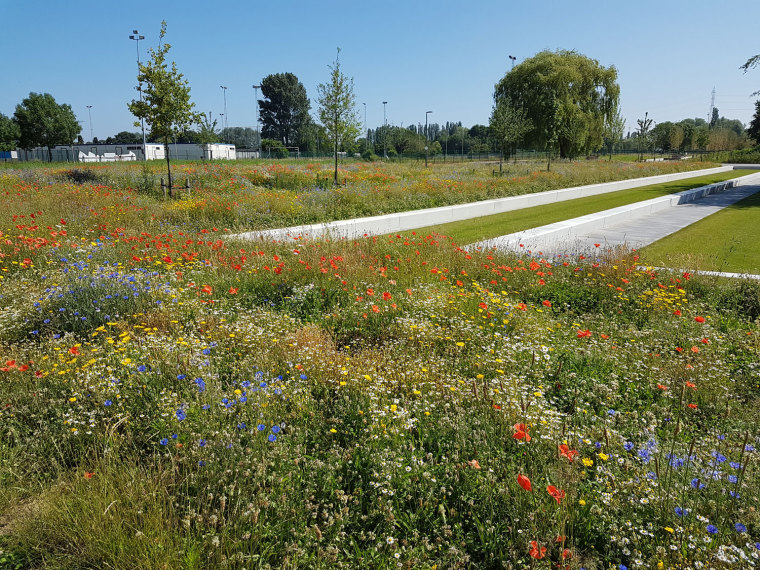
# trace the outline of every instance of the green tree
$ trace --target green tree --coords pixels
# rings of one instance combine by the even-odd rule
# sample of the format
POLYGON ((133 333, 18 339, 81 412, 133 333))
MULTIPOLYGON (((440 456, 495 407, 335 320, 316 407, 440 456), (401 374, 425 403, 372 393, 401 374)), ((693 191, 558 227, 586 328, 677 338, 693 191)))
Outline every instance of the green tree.
POLYGON ((356 106, 355 96, 353 90, 353 78, 348 78, 341 72, 339 59, 340 49, 339 47, 335 62, 328 66, 331 72, 329 82, 318 86, 319 100, 319 118, 326 130, 333 147, 334 159, 334 184, 338 185, 338 151, 341 144, 352 143, 359 134, 361 125, 356 106))
POLYGON ((19 129, 19 145, 25 149, 43 146, 48 148, 49 161, 52 161, 52 146, 73 144, 82 130, 70 105, 66 104, 57 104, 51 94, 39 94, 31 92, 16 108, 14 115, 14 119, 19 129))
POLYGON ((125 131, 121 131, 112 137, 108 137, 105 142, 107 144, 127 144, 134 145, 142 143, 142 135, 139 133, 125 131))
POLYGON ((514 104, 524 109, 527 117, 533 123, 533 128, 526 136, 526 143, 536 148, 551 150, 558 146, 561 157, 573 158, 581 153, 586 153, 601 148, 605 123, 609 121, 618 107, 619 87, 616 82, 617 72, 614 66, 605 68, 596 61, 573 51, 561 50, 556 52, 544 51, 514 67, 496 84, 494 97, 497 104, 503 98, 509 98, 514 104))
POLYGON ((747 131, 747 135, 757 143, 760 143, 760 100, 755 102, 755 112, 753 117, 748 127, 747 131))
POLYGON ((9 151, 17 149, 20 133, 17 123, 11 118, 1 113, 0 114, 0 151, 9 151))
POLYGON ((503 167, 502 163, 505 156, 509 157, 512 150, 516 151, 517 145, 522 142, 525 136, 533 127, 532 122, 528 117, 524 109, 512 104, 511 99, 506 97, 497 102, 493 110, 490 119, 490 126, 492 135, 500 152, 500 173, 503 167))
POLYGON ((609 154, 610 162, 612 159, 612 155, 615 148, 622 140, 625 132, 625 120, 618 108, 605 123, 603 136, 605 144, 608 146, 610 155, 609 154))
POLYGON ((280 140, 285 147, 293 146, 302 141, 305 135, 302 131, 306 128, 310 121, 309 112, 311 106, 305 88, 295 75, 291 73, 270 74, 261 81, 261 88, 264 99, 259 100, 260 114, 260 119, 262 123, 262 137, 280 140))
MULTIPOLYGON (((748 59, 740 68, 746 73, 751 69, 757 67, 760 63, 760 54, 757 54, 748 59)), ((760 94, 760 89, 750 95, 753 96, 760 94)))
MULTIPOLYGON (((162 21, 158 50, 149 49, 149 62, 139 65, 138 83, 146 85, 143 100, 134 100, 127 106, 134 116, 145 121, 150 128, 151 139, 164 143, 167 166, 169 195, 172 196, 172 177, 170 163, 169 145, 172 140, 188 129, 192 125, 202 121, 202 115, 193 111, 194 105, 190 100, 190 88, 187 80, 178 71, 174 61, 169 69, 166 58, 171 45, 163 42, 166 32, 166 22, 162 21)), ((134 126, 140 126, 140 121, 135 121, 134 126)))

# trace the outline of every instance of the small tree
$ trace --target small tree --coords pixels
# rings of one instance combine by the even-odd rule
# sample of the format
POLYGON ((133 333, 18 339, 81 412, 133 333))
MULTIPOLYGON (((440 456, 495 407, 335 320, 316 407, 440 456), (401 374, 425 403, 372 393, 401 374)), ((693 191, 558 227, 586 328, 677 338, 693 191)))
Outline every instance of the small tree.
POLYGON ((339 59, 340 49, 339 47, 335 62, 328 67, 331 71, 330 83, 318 85, 319 101, 319 118, 326 130, 333 147, 334 157, 334 184, 338 186, 338 150, 341 144, 348 141, 352 141, 359 135, 361 123, 356 108, 355 96, 353 92, 353 79, 345 77, 341 72, 339 59))
POLYGON ((48 148, 49 161, 52 161, 52 147, 56 145, 64 145, 73 144, 81 130, 80 126, 69 104, 57 104, 51 94, 43 94, 31 93, 16 107, 14 118, 20 132, 19 145, 26 150, 39 146, 44 146, 48 148))
POLYGON ((491 131, 500 151, 500 173, 502 169, 502 163, 505 156, 509 156, 510 152, 514 149, 533 128, 533 124, 522 107, 514 106, 509 97, 505 97, 498 101, 492 112, 490 120, 491 131))
POLYGON ((605 123, 604 132, 604 140, 609 148, 609 158, 611 162, 614 149, 622 140, 625 132, 625 120, 618 108, 605 123))
POLYGON ((760 100, 755 102, 755 112, 753 117, 748 127, 747 131, 747 135, 757 143, 760 143, 760 100))
MULTIPOLYGON (((163 42, 166 32, 166 22, 162 21, 158 50, 151 48, 149 61, 139 66, 138 81, 140 85, 146 83, 143 100, 134 100, 127 105, 129 109, 138 119, 142 119, 149 125, 151 138, 164 144, 167 166, 169 195, 172 196, 172 178, 170 164, 169 143, 177 136, 186 130, 192 125, 202 121, 202 115, 193 111, 194 105, 190 100, 190 90, 187 80, 177 70, 175 61, 168 69, 166 57, 171 45, 163 42)), ((139 121, 135 121, 134 126, 140 126, 139 121)))
POLYGON ((15 150, 19 140, 20 134, 18 126, 14 120, 0 113, 0 151, 8 151, 15 150))

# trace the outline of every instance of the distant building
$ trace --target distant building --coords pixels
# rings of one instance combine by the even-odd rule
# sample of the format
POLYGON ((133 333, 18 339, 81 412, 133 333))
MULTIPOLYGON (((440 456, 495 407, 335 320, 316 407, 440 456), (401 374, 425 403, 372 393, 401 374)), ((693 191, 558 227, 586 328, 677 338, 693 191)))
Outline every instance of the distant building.
MULTIPOLYGON (((53 162, 110 162, 144 160, 143 144, 90 144, 88 145, 60 145, 51 149, 52 158, 53 162)), ((195 144, 169 144, 170 158, 184 160, 237 160, 235 145, 231 144, 214 143, 201 145, 195 144)), ((29 150, 19 149, 15 152, 19 161, 42 161, 46 163, 49 159, 48 150, 45 146, 29 150)), ((166 158, 163 144, 151 143, 145 143, 145 155, 148 160, 162 160, 166 158)))

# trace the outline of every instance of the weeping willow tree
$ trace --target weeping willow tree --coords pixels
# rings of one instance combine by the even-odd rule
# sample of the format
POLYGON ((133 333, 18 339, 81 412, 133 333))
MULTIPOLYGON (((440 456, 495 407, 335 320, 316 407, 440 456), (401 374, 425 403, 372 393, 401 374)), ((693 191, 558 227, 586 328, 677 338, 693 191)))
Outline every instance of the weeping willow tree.
POLYGON ((521 109, 532 127, 525 135, 524 142, 528 146, 551 153, 558 151, 562 158, 572 158, 595 151, 603 145, 605 126, 611 122, 618 107, 619 87, 616 81, 617 71, 614 66, 604 67, 596 61, 574 51, 561 50, 556 52, 544 51, 514 67, 495 86, 494 100, 497 108, 502 101, 508 101, 511 106, 521 109))

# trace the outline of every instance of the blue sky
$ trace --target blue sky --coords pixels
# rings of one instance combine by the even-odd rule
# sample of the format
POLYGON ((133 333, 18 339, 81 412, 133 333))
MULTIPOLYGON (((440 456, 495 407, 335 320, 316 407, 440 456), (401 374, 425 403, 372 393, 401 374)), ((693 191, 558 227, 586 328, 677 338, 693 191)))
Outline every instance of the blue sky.
POLYGON ((509 54, 521 61, 545 49, 573 49, 618 70, 622 111, 630 131, 646 111, 656 122, 708 115, 712 88, 716 89, 716 105, 723 116, 749 122, 755 109, 751 93, 760 89, 760 68, 745 74, 738 67, 760 50, 757 27, 760 17, 759 0, 714 1, 690 0, 603 2, 476 0, 465 1, 387 0, 383 2, 234 0, 223 3, 189 0, 77 3, 54 0, 0 0, 3 28, 0 43, 3 63, 0 84, 0 112, 11 116, 16 106, 30 91, 51 93, 59 103, 70 103, 83 127, 82 136, 103 138, 123 130, 137 131, 125 105, 136 95, 136 43, 128 38, 134 28, 147 38, 139 44, 142 59, 157 44, 161 20, 167 20, 171 57, 188 80, 197 110, 218 117, 225 110, 221 85, 225 85, 229 126, 254 126, 255 118, 253 85, 270 73, 293 72, 305 86, 316 117, 318 83, 325 82, 339 45, 343 72, 353 78, 361 120, 366 102, 368 126, 383 124, 383 101, 387 101, 387 120, 392 124, 424 123, 426 110, 432 111, 430 122, 462 121, 465 126, 489 122, 494 84, 510 69, 509 54), (92 105, 90 124, 87 105, 92 105))

